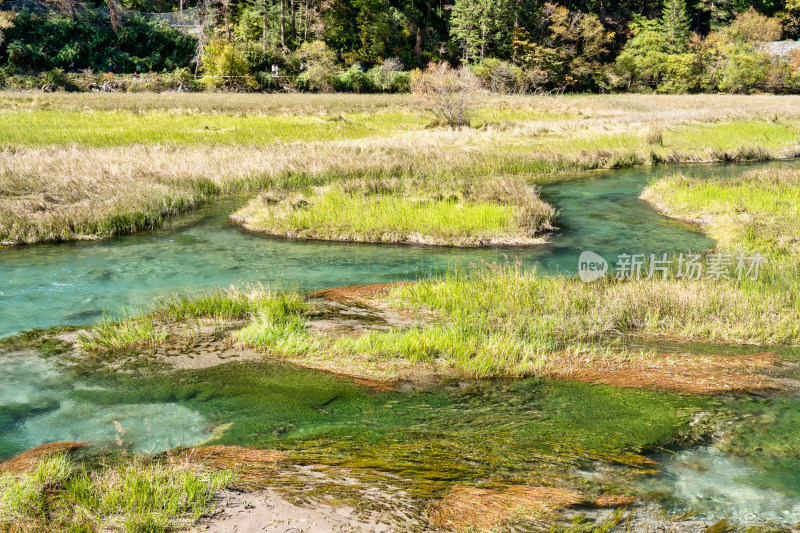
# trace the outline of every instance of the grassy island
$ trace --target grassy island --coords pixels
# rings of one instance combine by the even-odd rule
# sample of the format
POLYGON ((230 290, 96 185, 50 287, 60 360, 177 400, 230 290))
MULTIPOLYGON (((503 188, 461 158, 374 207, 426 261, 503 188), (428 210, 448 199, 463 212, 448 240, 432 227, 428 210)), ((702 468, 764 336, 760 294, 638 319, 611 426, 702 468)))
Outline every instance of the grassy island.
POLYGON ((231 217, 249 229, 281 237, 358 242, 405 243, 460 246, 501 245, 525 245, 543 243, 542 234, 552 229, 556 213, 554 208, 541 200, 535 188, 526 184, 522 179, 498 178, 493 180, 465 181, 432 185, 414 181, 388 180, 351 180, 317 188, 306 194, 276 190, 260 195, 231 217))

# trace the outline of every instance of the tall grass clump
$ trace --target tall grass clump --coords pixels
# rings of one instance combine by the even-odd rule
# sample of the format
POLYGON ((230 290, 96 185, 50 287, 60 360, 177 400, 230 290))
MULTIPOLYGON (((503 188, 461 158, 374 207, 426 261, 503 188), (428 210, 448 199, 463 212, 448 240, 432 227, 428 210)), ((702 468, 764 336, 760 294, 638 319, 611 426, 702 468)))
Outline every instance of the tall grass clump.
POLYGON ((82 349, 99 352, 114 352, 157 348, 167 341, 175 325, 194 319, 241 320, 267 316, 300 316, 308 312, 313 306, 295 291, 275 292, 260 284, 250 285, 202 292, 196 295, 179 293, 162 298, 157 302, 155 311, 138 315, 124 309, 116 320, 106 318, 78 336, 82 349))
POLYGON ((235 482, 236 476, 232 471, 205 471, 188 463, 174 463, 137 457, 124 457, 119 462, 91 468, 75 462, 64 454, 43 457, 32 470, 20 473, 0 473, 0 527, 12 531, 86 531, 163 532, 187 529, 213 510, 215 492, 235 482))
POLYGON ((271 309, 277 307, 300 312, 305 311, 308 305, 297 292, 275 292, 261 284, 249 284, 243 287, 231 287, 227 289, 218 288, 211 291, 204 291, 199 294, 179 293, 160 299, 156 305, 155 315, 162 319, 176 321, 191 318, 244 319, 249 318, 265 308, 271 309))
POLYGON ((157 326, 153 316, 146 315, 142 316, 132 315, 127 311, 122 311, 116 320, 112 320, 105 315, 101 322, 93 326, 89 330, 79 335, 79 343, 85 349, 99 351, 112 351, 126 349, 141 349, 154 348, 161 344, 166 338, 166 332, 160 330, 157 326))
POLYGON ((443 277, 395 287, 380 301, 381 305, 431 318, 423 325, 404 329, 368 330, 358 335, 322 335, 306 328, 308 317, 283 313, 259 316, 236 335, 241 342, 276 355, 298 359, 323 357, 366 365, 393 360, 440 365, 474 376, 552 374, 578 357, 582 362, 620 356, 618 348, 631 340, 671 340, 726 343, 787 344, 800 342, 800 291, 775 290, 768 282, 688 280, 617 281, 609 278, 589 284, 567 277, 542 278, 517 266, 484 266, 470 272, 458 270, 443 277))

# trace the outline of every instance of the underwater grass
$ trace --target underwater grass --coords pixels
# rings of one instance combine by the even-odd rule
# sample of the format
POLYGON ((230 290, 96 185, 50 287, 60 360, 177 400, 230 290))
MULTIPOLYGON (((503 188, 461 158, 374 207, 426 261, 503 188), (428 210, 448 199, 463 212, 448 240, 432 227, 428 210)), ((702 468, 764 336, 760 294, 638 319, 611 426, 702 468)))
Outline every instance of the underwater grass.
MULTIPOLYGON (((214 368, 176 371, 165 375, 138 378, 120 373, 96 374, 92 377, 104 387, 81 391, 79 400, 103 404, 174 401, 231 426, 217 437, 214 444, 235 444, 288 452, 288 460, 293 464, 341 466, 365 474, 375 471, 399 475, 396 481, 423 498, 439 497, 453 485, 493 479, 498 482, 535 483, 554 484, 565 478, 583 488, 583 484, 571 478, 572 467, 612 456, 623 462, 652 447, 668 445, 677 433, 682 432, 697 410, 710 407, 714 401, 671 393, 622 389, 607 386, 539 380, 464 382, 450 386, 446 384, 401 393, 374 391, 359 385, 351 379, 272 361, 245 363, 228 363, 214 368)), ((291 476, 277 477, 269 472, 263 486, 293 486, 291 476)))
POLYGON ((206 472, 187 464, 174 464, 137 457, 125 458, 115 463, 91 468, 62 454, 43 457, 30 472, 0 474, 0 527, 8 531, 86 531, 107 530, 131 532, 151 531, 155 532, 185 529, 213 510, 213 497, 217 491, 233 483, 237 476, 231 471, 206 472))
POLYGON ((540 199, 537 191, 520 179, 498 178, 491 180, 455 183, 427 184, 412 181, 368 179, 343 181, 315 189, 308 194, 291 194, 284 191, 271 191, 258 197, 232 215, 232 219, 243 223, 247 229, 289 238, 366 242, 379 242, 471 246, 494 244, 529 244, 542 242, 535 237, 552 228, 556 214, 554 209, 540 199))

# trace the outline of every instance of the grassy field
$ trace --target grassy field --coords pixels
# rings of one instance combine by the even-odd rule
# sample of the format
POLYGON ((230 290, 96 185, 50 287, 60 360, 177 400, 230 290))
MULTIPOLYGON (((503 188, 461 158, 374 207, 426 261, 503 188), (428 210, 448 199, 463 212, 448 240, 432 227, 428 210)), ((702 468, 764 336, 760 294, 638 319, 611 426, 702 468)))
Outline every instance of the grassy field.
POLYGON ((537 191, 521 179, 497 177, 490 180, 432 184, 418 181, 386 180, 361 180, 343 181, 313 189, 305 194, 276 190, 260 195, 231 217, 250 230, 288 238, 364 242, 408 243, 458 246, 507 245, 530 245, 544 242, 540 235, 554 228, 555 210, 540 199, 537 191))
POLYGON ((787 96, 692 96, 482 97, 469 129, 426 128, 430 120, 411 97, 376 95, 236 95, 186 94, 54 95, 0 94, 0 241, 7 244, 94 238, 127 233, 160 224, 164 218, 224 194, 273 188, 306 188, 352 178, 423 178, 431 182, 486 176, 526 175, 532 183, 546 183, 592 169, 656 163, 768 159, 792 156, 800 152, 796 134, 800 125, 799 99, 787 96))

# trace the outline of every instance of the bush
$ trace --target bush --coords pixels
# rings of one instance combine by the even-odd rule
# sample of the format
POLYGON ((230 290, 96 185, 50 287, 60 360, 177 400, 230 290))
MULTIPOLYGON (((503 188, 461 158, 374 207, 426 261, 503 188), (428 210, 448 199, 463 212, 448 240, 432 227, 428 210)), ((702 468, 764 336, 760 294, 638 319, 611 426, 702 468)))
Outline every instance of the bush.
POLYGON ((254 77, 250 75, 249 67, 242 51, 237 48, 232 42, 224 39, 214 39, 204 49, 202 68, 204 74, 199 82, 208 88, 222 88, 238 90, 250 90, 257 87, 257 83, 254 77))
POLYGON ((525 92, 527 88, 526 77, 524 72, 518 67, 506 61, 502 61, 494 58, 489 58, 472 68, 473 73, 479 78, 484 88, 494 93, 507 94, 512 92, 517 93, 525 92))
POLYGON ((410 72, 394 72, 391 76, 391 80, 388 92, 399 93, 408 93, 410 90, 410 72))
POLYGON ((369 92, 374 92, 375 88, 371 80, 362 69, 359 65, 353 65, 351 68, 343 72, 336 77, 335 86, 337 91, 358 93, 369 92))
POLYGON ((465 68, 453 69, 446 63, 431 64, 423 71, 417 69, 411 73, 410 84, 410 91, 424 101, 425 109, 433 114, 437 124, 456 126, 469 125, 468 113, 475 103, 475 95, 479 87, 479 82, 472 72, 465 68))
POLYGON ((296 85, 298 89, 303 90, 321 92, 331 92, 336 82, 336 59, 334 54, 324 42, 320 41, 304 42, 295 55, 300 61, 305 70, 296 78, 296 85))

